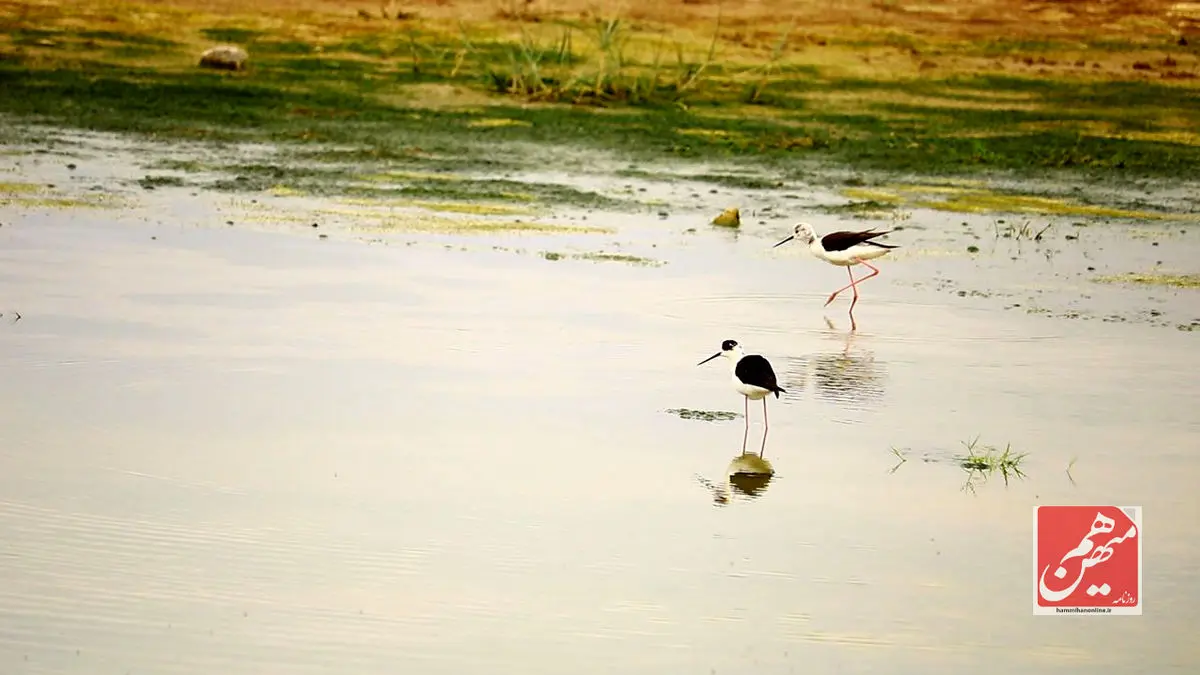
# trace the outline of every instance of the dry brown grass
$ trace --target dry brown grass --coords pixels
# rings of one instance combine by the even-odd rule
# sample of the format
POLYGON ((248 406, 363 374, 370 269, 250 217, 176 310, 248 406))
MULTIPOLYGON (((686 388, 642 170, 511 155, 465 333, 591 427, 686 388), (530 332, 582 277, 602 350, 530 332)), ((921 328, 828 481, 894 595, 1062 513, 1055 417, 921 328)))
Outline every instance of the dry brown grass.
POLYGON ((842 77, 906 77, 932 70, 936 74, 994 72, 1100 78, 1182 79, 1188 87, 1197 68, 1195 61, 1168 66, 1160 50, 1182 38, 1200 45, 1200 10, 1165 0, 1095 2, 1000 0, 946 0, 908 3, 897 0, 663 0, 639 3, 586 0, 262 0, 251 4, 240 0, 2 0, 0 13, 6 21, 48 23, 64 28, 106 28, 170 36, 194 43, 198 27, 233 24, 314 42, 407 29, 411 25, 453 33, 462 25, 510 39, 556 20, 588 20, 621 16, 634 39, 628 47, 630 57, 648 60, 660 33, 688 47, 693 54, 705 50, 720 16, 719 59, 728 64, 762 64, 768 59, 786 26, 793 25, 780 54, 783 63, 812 65, 842 77), (985 55, 962 49, 964 44, 980 44, 1003 39, 1013 50, 985 55), (1097 43, 1124 44, 1120 50, 1106 50, 1097 43), (1134 63, 1151 64, 1150 70, 1134 69, 1134 63))
MULTIPOLYGON (((770 35, 771 28, 793 18, 813 34, 833 34, 843 30, 892 30, 957 40, 1002 36, 1011 39, 1085 39, 1103 35, 1114 38, 1135 38, 1157 30, 1197 31, 1200 12, 1187 9, 1187 4, 1161 0, 1097 2, 995 0, 904 2, 885 0, 842 0, 838 2, 807 0, 661 0, 657 2, 600 2, 592 0, 409 0, 393 5, 398 9, 426 19, 475 21, 513 16, 535 20, 588 18, 620 12, 632 20, 684 28, 708 27, 720 11, 727 29, 754 35, 755 28, 770 35)), ((367 0, 261 0, 252 4, 253 11, 261 16, 292 20, 302 16, 319 21, 358 16, 360 10, 379 18, 388 4, 367 0)), ((214 16, 246 14, 248 4, 239 0, 161 0, 147 5, 190 12, 199 10, 214 16)), ((7 1, 4 6, 69 4, 68 3, 7 1)))

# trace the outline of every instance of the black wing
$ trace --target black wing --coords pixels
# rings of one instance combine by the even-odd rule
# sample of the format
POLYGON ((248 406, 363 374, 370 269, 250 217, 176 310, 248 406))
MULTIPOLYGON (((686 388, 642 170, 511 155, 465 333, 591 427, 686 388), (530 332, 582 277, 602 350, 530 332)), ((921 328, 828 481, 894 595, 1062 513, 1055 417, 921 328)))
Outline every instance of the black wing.
POLYGON ((876 232, 872 229, 863 231, 842 231, 830 233, 821 238, 823 248, 827 251, 843 251, 859 244, 868 244, 889 249, 897 247, 870 240, 893 231, 876 232))
POLYGON ((759 387, 775 393, 777 398, 780 393, 787 392, 778 386, 776 376, 769 362, 763 357, 759 355, 748 355, 739 360, 735 368, 735 376, 741 381, 746 384, 759 387))

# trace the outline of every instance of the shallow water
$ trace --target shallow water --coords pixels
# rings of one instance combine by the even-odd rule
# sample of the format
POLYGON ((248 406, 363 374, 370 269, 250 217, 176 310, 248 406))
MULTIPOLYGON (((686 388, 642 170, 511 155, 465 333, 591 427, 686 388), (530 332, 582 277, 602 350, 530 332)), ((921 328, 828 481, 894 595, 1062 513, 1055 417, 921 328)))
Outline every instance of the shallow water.
MULTIPOLYGON (((227 228, 241 200, 158 190, 130 209, 70 211, 1 207, 0 241, 0 673, 519 672, 987 672, 1194 672, 1199 665, 1200 588, 1193 582, 1199 434, 1196 334, 1145 322, 1069 320, 1003 309, 1008 300, 935 291, 924 280, 939 274, 961 284, 1003 282, 1018 295, 1025 272, 1066 307, 1080 296, 1034 258, 1001 263, 939 255, 896 255, 863 289, 856 333, 849 333, 845 300, 820 308, 843 274, 795 252, 767 252, 786 222, 731 233, 711 230, 681 207, 669 217, 589 214, 619 230, 613 237, 387 235, 371 246, 334 227, 227 228), (1130 504, 1145 507, 1144 617, 1033 617, 1031 507, 1056 503, 1130 504), (751 496, 725 488, 727 469, 742 451, 743 421, 705 422, 667 414, 673 408, 743 412, 721 361, 695 367, 728 337, 771 359, 788 394, 768 402, 770 429, 763 454, 777 472, 751 496), (974 438, 1028 452, 1024 479, 973 481, 948 459, 974 438), (586 250, 596 238, 669 263, 660 268, 544 258, 495 249, 586 250)), ((1150 302, 1172 316, 1196 311, 1194 292, 1100 288, 1090 291, 1095 308, 1150 302)), ((932 216, 892 240, 925 251, 947 231, 932 216)), ((754 403, 749 446, 760 448, 762 407, 754 403)))

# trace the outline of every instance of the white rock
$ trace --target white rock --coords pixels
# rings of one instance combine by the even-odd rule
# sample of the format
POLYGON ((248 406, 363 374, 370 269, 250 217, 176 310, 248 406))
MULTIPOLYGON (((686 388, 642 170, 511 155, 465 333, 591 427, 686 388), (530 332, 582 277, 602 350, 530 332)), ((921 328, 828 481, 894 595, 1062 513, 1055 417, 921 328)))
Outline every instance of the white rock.
POLYGON ((206 50, 200 57, 200 67, 228 70, 244 70, 249 54, 242 48, 231 45, 219 45, 206 50))

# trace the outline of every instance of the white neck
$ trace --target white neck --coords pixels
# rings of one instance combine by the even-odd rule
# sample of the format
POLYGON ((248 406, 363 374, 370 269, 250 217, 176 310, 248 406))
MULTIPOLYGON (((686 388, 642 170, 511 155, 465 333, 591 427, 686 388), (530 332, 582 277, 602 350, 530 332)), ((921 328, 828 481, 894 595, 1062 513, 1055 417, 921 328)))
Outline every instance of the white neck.
POLYGON ((731 369, 736 367, 737 362, 744 356, 744 351, 741 345, 737 345, 731 350, 724 353, 724 355, 730 363, 731 369))

